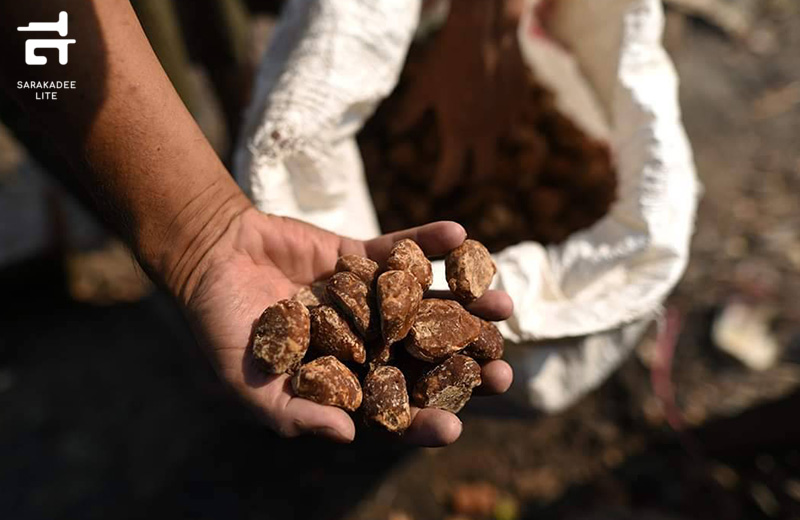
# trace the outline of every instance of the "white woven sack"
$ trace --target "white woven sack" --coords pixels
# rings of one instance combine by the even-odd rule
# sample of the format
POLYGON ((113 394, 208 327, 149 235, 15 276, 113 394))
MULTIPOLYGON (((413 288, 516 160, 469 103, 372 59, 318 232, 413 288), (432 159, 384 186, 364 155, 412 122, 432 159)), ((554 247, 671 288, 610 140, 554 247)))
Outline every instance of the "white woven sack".
MULTIPOLYGON (((516 392, 532 406, 548 411, 560 410, 602 382, 625 359, 685 269, 699 190, 691 152, 681 121, 677 97, 677 76, 661 44, 663 13, 660 0, 555 0, 548 25, 553 39, 541 37, 534 9, 539 0, 530 0, 518 33, 524 56, 540 80, 556 91, 559 106, 592 135, 607 138, 615 155, 619 179, 618 199, 607 216, 589 229, 573 234, 563 245, 546 247, 533 242, 523 242, 494 255, 499 270, 494 286, 509 292, 515 303, 514 315, 500 327, 510 344, 507 357, 516 370, 516 392)), ((263 63, 235 162, 235 176, 262 211, 295 217, 345 235, 366 239, 379 233, 355 139, 358 130, 395 85, 419 20, 420 0, 292 0, 284 13, 263 63)), ((440 289, 444 279, 441 261, 433 265, 440 289)))

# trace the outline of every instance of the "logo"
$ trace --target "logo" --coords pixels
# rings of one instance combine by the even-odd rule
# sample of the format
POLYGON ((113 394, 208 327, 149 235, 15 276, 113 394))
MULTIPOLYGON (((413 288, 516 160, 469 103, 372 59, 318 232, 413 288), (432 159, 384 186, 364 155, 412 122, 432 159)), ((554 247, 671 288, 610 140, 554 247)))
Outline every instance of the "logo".
POLYGON ((62 66, 68 64, 68 45, 76 43, 76 40, 63 38, 68 35, 68 12, 61 11, 57 22, 49 23, 41 23, 35 22, 31 23, 27 26, 16 28, 21 32, 57 32, 63 39, 30 39, 26 41, 25 50, 25 57, 27 65, 45 65, 48 61, 46 57, 37 55, 36 51, 40 49, 49 49, 53 48, 58 49, 59 62, 62 66))

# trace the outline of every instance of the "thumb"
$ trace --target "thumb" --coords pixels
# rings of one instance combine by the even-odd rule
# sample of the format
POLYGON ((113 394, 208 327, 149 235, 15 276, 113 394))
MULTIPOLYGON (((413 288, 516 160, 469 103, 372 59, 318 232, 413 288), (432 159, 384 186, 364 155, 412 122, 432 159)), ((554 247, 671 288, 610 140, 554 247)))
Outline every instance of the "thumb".
POLYGON ((355 426, 349 415, 343 410, 330 406, 324 406, 305 399, 293 397, 289 400, 283 410, 274 417, 274 425, 277 432, 286 437, 294 437, 306 434, 312 434, 327 438, 335 442, 346 443, 352 442, 355 437, 355 426))
POLYGON ((250 382, 242 382, 233 385, 237 392, 262 420, 280 436, 290 438, 308 434, 318 435, 337 442, 348 443, 355 439, 355 426, 349 415, 343 410, 330 406, 325 406, 292 395, 290 379, 287 375, 267 376, 252 369, 250 382))

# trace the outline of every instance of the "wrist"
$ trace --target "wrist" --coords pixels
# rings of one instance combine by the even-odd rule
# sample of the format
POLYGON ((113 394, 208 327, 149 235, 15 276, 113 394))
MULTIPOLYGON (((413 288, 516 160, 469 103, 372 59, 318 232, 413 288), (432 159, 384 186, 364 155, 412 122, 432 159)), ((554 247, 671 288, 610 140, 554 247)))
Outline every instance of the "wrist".
POLYGON ((230 177, 214 182, 192 197, 174 216, 161 233, 154 233, 152 238, 143 237, 139 240, 147 268, 166 289, 181 302, 187 302, 191 297, 195 286, 202 275, 204 261, 225 233, 242 213, 253 208, 252 204, 230 177))

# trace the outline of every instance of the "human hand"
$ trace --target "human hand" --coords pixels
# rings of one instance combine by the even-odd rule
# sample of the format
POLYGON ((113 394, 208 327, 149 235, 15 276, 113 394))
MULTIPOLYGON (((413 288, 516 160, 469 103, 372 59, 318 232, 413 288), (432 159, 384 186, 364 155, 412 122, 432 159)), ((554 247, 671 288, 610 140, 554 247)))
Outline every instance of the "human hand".
MULTIPOLYGON (((379 262, 385 260, 394 242, 405 237, 415 239, 428 256, 439 256, 460 245, 467 235, 461 226, 451 222, 440 222, 366 241, 344 238, 296 220, 263 214, 251 208, 236 215, 193 270, 194 283, 180 297, 197 336, 219 375, 241 397, 280 435, 290 437, 312 433, 340 442, 351 442, 355 435, 355 425, 346 411, 293 396, 288 374, 271 375, 261 372, 252 361, 248 349, 253 325, 264 309, 282 299, 290 298, 303 286, 330 275, 338 257, 347 254, 367 256, 379 262)), ((412 408, 412 424, 403 437, 411 443, 429 446, 439 446, 453 443, 461 434, 461 423, 455 415, 441 410, 412 408)), ((505 293, 491 291, 468 308, 485 319, 506 319, 512 311, 512 301, 505 293)), ((501 393, 507 391, 513 377, 511 367, 503 361, 493 361, 483 366, 481 393, 501 393)))

